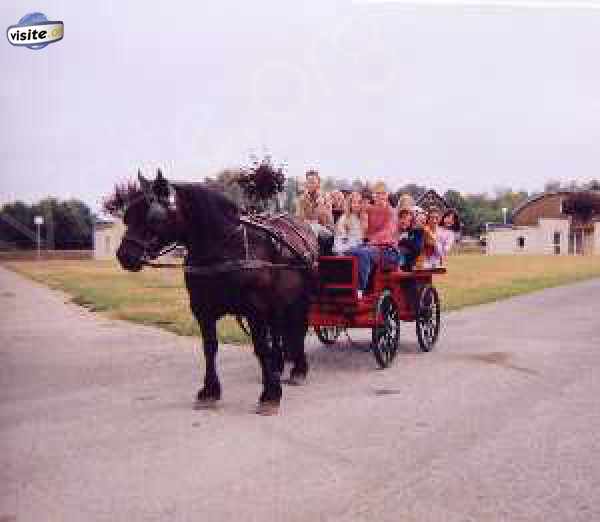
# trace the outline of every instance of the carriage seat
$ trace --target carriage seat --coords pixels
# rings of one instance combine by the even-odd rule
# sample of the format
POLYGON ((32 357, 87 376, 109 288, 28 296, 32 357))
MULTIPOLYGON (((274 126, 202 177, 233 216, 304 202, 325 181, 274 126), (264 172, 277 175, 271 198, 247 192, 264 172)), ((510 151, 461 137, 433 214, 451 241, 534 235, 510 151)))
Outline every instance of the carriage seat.
POLYGON ((354 299, 358 286, 358 260, 353 256, 320 256, 318 267, 319 277, 319 292, 321 296, 321 300, 344 298, 354 299))

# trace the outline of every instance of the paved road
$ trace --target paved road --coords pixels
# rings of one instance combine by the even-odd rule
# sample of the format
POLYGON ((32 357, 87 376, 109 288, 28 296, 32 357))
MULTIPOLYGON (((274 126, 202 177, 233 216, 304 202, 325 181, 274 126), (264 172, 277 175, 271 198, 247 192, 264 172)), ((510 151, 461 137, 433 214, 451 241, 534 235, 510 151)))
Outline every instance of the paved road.
POLYGON ((249 351, 226 346, 220 359, 224 388, 224 403, 218 411, 193 411, 192 400, 203 374, 196 342, 150 328, 109 320, 65 302, 66 298, 0 268, 0 521, 282 521, 529 521, 600 521, 600 321, 600 284, 598 280, 550 290, 448 315, 438 352, 418 355, 409 324, 395 368, 378 372, 370 355, 346 343, 333 350, 319 347, 311 337, 309 354, 314 372, 306 388, 286 388, 281 415, 264 419, 251 413, 259 392, 257 364, 249 351))

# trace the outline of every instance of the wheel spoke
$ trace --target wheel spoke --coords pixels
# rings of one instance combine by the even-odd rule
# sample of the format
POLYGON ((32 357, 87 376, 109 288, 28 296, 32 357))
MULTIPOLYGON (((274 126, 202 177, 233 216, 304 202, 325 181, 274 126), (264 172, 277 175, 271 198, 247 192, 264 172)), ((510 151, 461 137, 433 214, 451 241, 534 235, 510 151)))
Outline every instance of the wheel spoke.
POLYGON ((437 340, 440 323, 440 307, 438 294, 434 287, 427 285, 421 290, 418 304, 416 322, 416 329, 420 347, 424 351, 430 351, 434 346, 437 340))
POLYGON ((379 324, 373 328, 373 353, 378 362, 381 367, 386 367, 390 365, 396 355, 399 336, 399 315, 395 303, 389 294, 385 293, 380 299, 378 303, 376 313, 379 324))

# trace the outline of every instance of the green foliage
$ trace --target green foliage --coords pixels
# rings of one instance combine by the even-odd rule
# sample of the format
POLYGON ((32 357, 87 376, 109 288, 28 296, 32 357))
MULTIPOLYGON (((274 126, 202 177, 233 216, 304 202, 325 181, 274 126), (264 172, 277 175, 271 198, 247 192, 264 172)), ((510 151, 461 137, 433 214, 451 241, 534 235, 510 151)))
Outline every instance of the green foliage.
POLYGON ((4 205, 0 214, 0 241, 15 245, 20 248, 33 248, 35 244, 36 227, 34 225, 34 217, 38 215, 44 217, 44 224, 41 228, 41 239, 48 248, 63 249, 86 249, 92 247, 93 240, 92 236, 94 217, 89 207, 83 202, 75 199, 61 200, 54 198, 45 198, 37 203, 30 205, 19 201, 4 205))
POLYGON ((467 195, 463 195, 454 190, 448 190, 444 195, 445 199, 451 207, 456 209, 461 217, 463 225, 463 230, 466 235, 476 236, 482 233, 485 228, 485 223, 502 223, 504 218, 502 209, 507 208, 507 222, 510 222, 510 218, 513 211, 530 196, 528 193, 523 191, 515 192, 510 189, 496 189, 494 198, 485 194, 467 195))

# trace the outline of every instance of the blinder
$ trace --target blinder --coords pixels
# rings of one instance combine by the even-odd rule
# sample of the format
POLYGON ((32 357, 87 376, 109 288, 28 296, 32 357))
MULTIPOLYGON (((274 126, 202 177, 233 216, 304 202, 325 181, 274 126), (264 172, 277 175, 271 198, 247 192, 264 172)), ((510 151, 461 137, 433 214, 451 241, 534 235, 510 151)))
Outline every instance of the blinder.
POLYGON ((147 210, 146 220, 149 226, 154 226, 162 224, 166 222, 168 218, 168 209, 162 204, 159 201, 155 200, 150 203, 149 209, 147 210))

